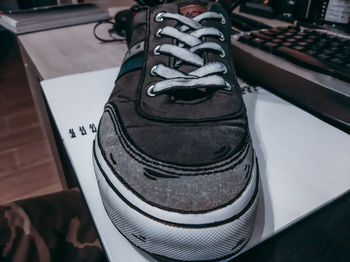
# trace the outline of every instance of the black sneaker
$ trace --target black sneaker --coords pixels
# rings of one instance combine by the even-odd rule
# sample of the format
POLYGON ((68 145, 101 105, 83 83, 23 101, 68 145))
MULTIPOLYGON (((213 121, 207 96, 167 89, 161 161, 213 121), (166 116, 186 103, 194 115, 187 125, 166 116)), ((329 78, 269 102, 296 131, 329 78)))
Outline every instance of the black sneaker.
POLYGON ((228 257, 242 249, 252 234, 256 212, 259 180, 257 164, 248 128, 246 113, 239 86, 236 80, 231 53, 230 32, 230 22, 224 9, 214 1, 196 0, 192 1, 179 1, 150 8, 135 15, 133 22, 133 33, 114 89, 105 107, 94 144, 94 165, 104 206, 110 218, 118 230, 131 242, 142 250, 160 257, 183 261, 203 261, 228 257))

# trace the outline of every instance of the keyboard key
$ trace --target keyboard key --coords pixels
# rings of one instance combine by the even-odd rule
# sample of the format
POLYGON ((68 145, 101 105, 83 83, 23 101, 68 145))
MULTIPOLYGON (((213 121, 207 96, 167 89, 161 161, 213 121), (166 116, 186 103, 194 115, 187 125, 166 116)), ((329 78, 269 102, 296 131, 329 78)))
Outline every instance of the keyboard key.
POLYGON ((298 32, 296 35, 303 37, 305 37, 307 34, 304 32, 298 32))
POLYGON ((309 50, 305 52, 307 53, 306 54, 313 56, 317 54, 317 52, 313 50, 309 50))
POLYGON ((325 49, 324 48, 323 53, 330 55, 333 54, 338 50, 333 48, 327 48, 329 49, 325 49))
POLYGON ((291 47, 294 45, 290 42, 284 42, 283 41, 282 46, 291 47))
POLYGON ((277 34, 276 33, 268 31, 269 30, 263 30, 261 31, 260 32, 260 33, 267 36, 273 37, 277 34))
POLYGON ((308 45, 308 43, 303 41, 302 42, 298 42, 298 45, 303 46, 304 46, 304 47, 308 45))
POLYGON ((286 32, 285 34, 284 32, 284 36, 288 37, 292 37, 294 34, 290 32, 286 32))
POLYGON ((348 63, 344 65, 346 68, 350 70, 350 63, 348 63))
POLYGON ((277 44, 281 44, 282 42, 282 40, 280 39, 274 39, 271 41, 277 44))
POLYGON ((249 44, 255 47, 258 47, 264 42, 266 41, 260 38, 252 38, 248 40, 248 44, 249 44))
POLYGON ((288 32, 292 33, 293 34, 297 33, 299 31, 295 30, 297 29, 291 28, 287 30, 289 31, 288 32))
POLYGON ((317 57, 322 60, 325 60, 330 58, 330 56, 326 54, 318 54, 317 57))
POLYGON ((319 36, 317 35, 309 35, 308 38, 314 40, 319 38, 319 36))
POLYGON ((295 43, 296 41, 297 40, 293 38, 290 38, 286 39, 286 40, 291 43, 295 43))
POLYGON ((331 61, 329 62, 337 64, 341 64, 344 62, 342 60, 336 57, 337 58, 333 58, 329 60, 331 61))
POLYGON ((304 42, 306 42, 307 44, 311 44, 316 40, 312 39, 305 39, 304 42))
POLYGON ((335 57, 339 59, 344 60, 348 57, 342 53, 337 53, 333 55, 335 56, 335 57))
POLYGON ((281 30, 277 28, 273 28, 268 30, 270 33, 274 33, 275 35, 283 33, 283 30, 281 30))
POLYGON ((292 48, 298 51, 302 51, 305 50, 305 47, 301 46, 297 45, 299 46, 295 46, 292 48))
POLYGON ((282 26, 278 26, 277 29, 281 31, 285 31, 289 29, 288 27, 282 26))
POLYGON ((278 44, 271 42, 266 42, 261 45, 261 49, 268 52, 272 52, 277 46, 278 48, 278 44))
POLYGON ((273 38, 269 35, 267 35, 257 32, 252 32, 250 35, 254 37, 256 37, 262 39, 269 40, 273 38))

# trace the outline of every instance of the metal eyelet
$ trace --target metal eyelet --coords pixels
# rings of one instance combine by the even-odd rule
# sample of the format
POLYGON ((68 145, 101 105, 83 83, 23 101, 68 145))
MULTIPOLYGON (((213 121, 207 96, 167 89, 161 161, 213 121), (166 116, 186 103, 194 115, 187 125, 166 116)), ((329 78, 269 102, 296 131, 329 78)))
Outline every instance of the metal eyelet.
POLYGON ((155 35, 155 37, 160 38, 161 37, 161 33, 163 29, 164 28, 159 28, 161 29, 158 29, 155 35))
POLYGON ((225 58, 226 54, 224 50, 223 50, 221 54, 220 55, 221 58, 225 58))
POLYGON ((165 13, 166 12, 162 12, 158 13, 155 17, 155 21, 158 22, 162 22, 164 20, 163 16, 165 13))
POLYGON ((152 86, 148 87, 147 91, 147 95, 151 97, 153 97, 157 94, 154 94, 153 91, 154 85, 150 85, 152 86))
POLYGON ((157 69, 158 65, 156 65, 152 67, 150 71, 150 75, 155 76, 156 76, 155 70, 157 69))
POLYGON ((221 24, 226 24, 226 20, 224 16, 221 14, 220 13, 221 19, 221 24))
POLYGON ((227 82, 225 82, 226 88, 225 86, 224 90, 229 91, 233 90, 232 89, 232 86, 227 82))
POLYGON ((227 74, 228 70, 226 66, 222 64, 223 70, 222 74, 227 74))
POLYGON ((222 41, 226 40, 225 39, 225 37, 222 32, 220 32, 220 36, 219 40, 222 41))
POLYGON ((153 54, 156 55, 160 55, 159 48, 160 50, 160 45, 158 45, 158 47, 157 45, 153 51, 153 54))

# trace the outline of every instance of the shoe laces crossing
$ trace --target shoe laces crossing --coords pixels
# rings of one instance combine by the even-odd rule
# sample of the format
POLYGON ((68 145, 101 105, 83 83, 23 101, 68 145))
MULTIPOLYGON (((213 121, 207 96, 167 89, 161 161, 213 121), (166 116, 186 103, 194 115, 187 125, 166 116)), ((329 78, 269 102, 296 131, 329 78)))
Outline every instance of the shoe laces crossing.
POLYGON ((177 59, 175 67, 184 62, 198 67, 199 68, 189 73, 181 72, 175 68, 171 68, 161 64, 156 65, 152 67, 150 74, 154 76, 158 76, 164 79, 150 86, 147 90, 148 96, 154 96, 171 90, 180 89, 185 89, 204 88, 214 86, 221 86, 226 90, 231 90, 231 85, 221 76, 227 73, 227 68, 223 63, 217 62, 210 62, 205 64, 203 58, 196 52, 204 50, 212 51, 220 54, 220 58, 226 56, 224 49, 218 44, 214 42, 202 41, 201 38, 207 36, 218 37, 221 41, 225 40, 223 33, 218 29, 214 27, 209 27, 203 26, 200 22, 207 19, 213 19, 220 20, 222 24, 226 24, 226 19, 222 14, 215 12, 206 12, 197 16, 192 19, 179 14, 164 12, 160 12, 155 17, 155 22, 160 22, 166 19, 174 19, 182 24, 178 29, 172 26, 168 26, 159 29, 156 33, 155 37, 161 37, 165 36, 170 37, 179 41, 179 45, 168 44, 164 44, 156 46, 153 52, 156 55, 164 54, 172 56, 177 59))

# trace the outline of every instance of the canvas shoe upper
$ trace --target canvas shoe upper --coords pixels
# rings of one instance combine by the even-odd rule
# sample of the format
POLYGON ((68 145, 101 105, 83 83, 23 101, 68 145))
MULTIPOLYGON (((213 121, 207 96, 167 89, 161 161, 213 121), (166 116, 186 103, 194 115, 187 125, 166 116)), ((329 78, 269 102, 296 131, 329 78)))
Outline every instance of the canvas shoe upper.
POLYGON ((178 1, 150 8, 136 14, 133 21, 133 33, 113 91, 105 107, 94 146, 95 169, 106 210, 120 232, 133 243, 148 252, 164 257, 186 261, 215 259, 236 253, 249 239, 253 227, 258 189, 257 165, 250 137, 245 110, 240 88, 236 80, 231 52, 229 18, 221 6, 214 1, 178 1), (184 250, 191 243, 196 245, 184 250), (211 247, 198 248, 204 244, 211 247))

